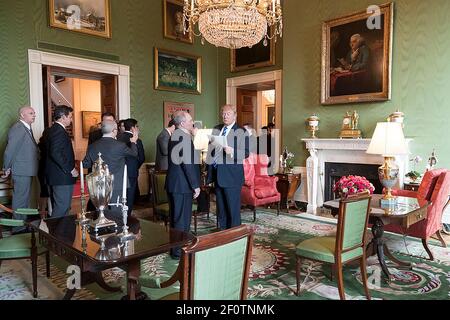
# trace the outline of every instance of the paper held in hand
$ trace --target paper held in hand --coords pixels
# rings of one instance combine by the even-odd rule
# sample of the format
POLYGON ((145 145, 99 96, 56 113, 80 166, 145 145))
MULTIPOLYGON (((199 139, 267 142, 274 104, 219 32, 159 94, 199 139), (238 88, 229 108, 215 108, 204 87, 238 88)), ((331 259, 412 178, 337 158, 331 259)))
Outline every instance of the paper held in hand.
POLYGON ((228 146, 226 136, 220 136, 208 135, 208 138, 213 146, 215 147, 218 146, 222 148, 224 148, 228 146))

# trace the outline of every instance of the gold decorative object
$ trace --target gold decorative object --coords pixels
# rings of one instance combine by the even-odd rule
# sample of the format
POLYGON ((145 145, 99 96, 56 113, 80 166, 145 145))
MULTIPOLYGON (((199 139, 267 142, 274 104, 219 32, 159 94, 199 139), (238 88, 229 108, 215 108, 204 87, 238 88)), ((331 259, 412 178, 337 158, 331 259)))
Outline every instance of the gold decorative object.
POLYGON ((264 37, 264 45, 267 45, 269 39, 275 38, 279 35, 282 38, 282 12, 280 0, 184 0, 184 18, 187 22, 184 28, 184 32, 193 32, 194 25, 198 24, 199 33, 195 36, 202 36, 201 41, 203 45, 205 39, 213 45, 232 49, 236 49, 244 47, 251 47, 260 42, 264 37), (267 28, 273 26, 273 31, 271 35, 267 28))
POLYGON ((343 138, 350 138, 357 139, 362 138, 362 135, 361 130, 358 129, 359 118, 359 114, 355 111, 352 111, 354 112, 348 111, 344 117, 341 132, 339 137, 342 139, 343 138))
POLYGON ((307 121, 308 131, 310 131, 312 135, 311 138, 317 138, 316 133, 318 130, 319 132, 319 124, 320 120, 318 116, 314 114, 305 121, 307 121))
POLYGON ((395 111, 395 112, 390 115, 389 116, 387 120, 389 122, 394 122, 399 123, 403 126, 401 127, 404 128, 404 113, 398 110, 395 111))

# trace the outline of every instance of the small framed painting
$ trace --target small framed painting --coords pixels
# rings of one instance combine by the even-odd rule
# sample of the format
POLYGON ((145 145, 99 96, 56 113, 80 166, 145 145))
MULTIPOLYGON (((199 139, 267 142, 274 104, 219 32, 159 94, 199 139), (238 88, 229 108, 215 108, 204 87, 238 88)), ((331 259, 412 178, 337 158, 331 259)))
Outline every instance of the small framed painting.
POLYGON ((195 114, 194 105, 193 103, 177 102, 171 102, 165 101, 164 104, 164 125, 165 129, 167 127, 169 122, 172 118, 174 113, 178 111, 184 111, 189 113, 192 117, 194 119, 195 114))
POLYGON ((49 0, 49 18, 51 27, 63 29, 102 37, 107 38, 111 38, 110 2, 110 0, 91 0, 87 1, 75 0, 49 0))
POLYGON ((83 138, 89 138, 89 133, 93 130, 97 129, 98 128, 98 124, 101 123, 101 112, 87 111, 82 111, 82 134, 83 138))
POLYGON ((163 22, 164 24, 164 37, 170 39, 176 40, 191 44, 193 43, 193 37, 192 32, 188 32, 184 33, 184 29, 188 27, 187 24, 188 22, 184 20, 183 13, 183 2, 180 0, 163 0, 164 16, 163 22))

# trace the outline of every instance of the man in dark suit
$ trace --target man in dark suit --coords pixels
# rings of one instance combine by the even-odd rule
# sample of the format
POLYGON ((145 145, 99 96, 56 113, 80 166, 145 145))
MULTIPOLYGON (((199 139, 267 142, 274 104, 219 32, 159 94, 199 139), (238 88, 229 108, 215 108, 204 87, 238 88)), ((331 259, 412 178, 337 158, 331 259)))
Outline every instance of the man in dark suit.
MULTIPOLYGON (((118 199, 121 201, 124 173, 124 168, 127 157, 137 158, 138 154, 136 143, 138 139, 138 134, 136 131, 130 139, 131 147, 129 147, 123 142, 116 140, 118 130, 116 121, 103 121, 101 128, 103 134, 102 138, 90 145, 88 147, 86 155, 83 161, 83 166, 87 168, 91 168, 93 164, 98 158, 98 154, 101 153, 101 156, 104 162, 108 165, 110 173, 114 175, 113 188, 111 199, 111 203, 116 203, 118 199)), ((111 213, 119 218, 122 217, 122 213, 119 208, 111 207, 111 213)))
MULTIPOLYGON (((102 132, 101 128, 97 128, 99 129, 94 130, 89 133, 88 144, 89 145, 102 138, 102 132)), ((109 112, 104 112, 102 115, 102 122, 105 121, 115 121, 115 115, 109 112)))
MULTIPOLYGON (((14 124, 10 129, 8 133, 8 142, 4 153, 3 168, 4 174, 1 178, 6 178, 11 174, 14 187, 13 191, 12 208, 14 211, 18 208, 29 208, 30 204, 31 189, 33 177, 37 175, 39 151, 32 132, 31 126, 36 117, 34 109, 28 106, 25 106, 19 109, 19 121, 14 124)), ((15 219, 24 220, 25 216, 14 213, 13 215, 15 219)), ((18 232, 24 229, 24 227, 16 227, 13 232, 18 232)))
MULTIPOLYGON (((127 191, 127 196, 128 216, 132 215, 131 214, 136 197, 136 192, 139 195, 138 183, 139 169, 145 160, 145 155, 142 140, 138 139, 136 144, 138 153, 138 158, 129 156, 126 157, 127 173, 129 181, 129 185, 127 191)), ((124 142, 131 149, 131 139, 134 135, 134 134, 139 132, 138 121, 134 119, 130 118, 125 120, 124 121, 124 125, 125 131, 118 136, 117 140, 124 142)))
POLYGON ((156 150, 155 167, 157 171, 166 170, 168 169, 168 147, 170 138, 175 129, 175 124, 172 118, 169 123, 167 128, 165 128, 161 131, 156 140, 156 150))
MULTIPOLYGON (((182 231, 189 232, 192 213, 192 201, 200 195, 200 176, 199 167, 194 160, 194 147, 192 139, 193 123, 191 115, 183 111, 179 111, 175 113, 173 118, 176 128, 169 142, 169 150, 168 169, 165 186, 169 198, 170 218, 171 227, 182 231)), ((179 259, 181 252, 181 248, 176 248, 170 251, 172 258, 179 259)))
POLYGON ((73 188, 79 173, 75 167, 75 158, 71 139, 66 129, 72 122, 73 112, 73 108, 63 105, 55 107, 53 115, 54 124, 50 127, 46 141, 47 157, 45 173, 50 192, 50 197, 52 205, 52 217, 60 217, 68 214, 71 207, 73 188))
MULTIPOLYGON (((244 182, 243 160, 249 156, 249 145, 248 132, 236 123, 236 107, 232 105, 226 105, 222 107, 222 114, 223 124, 216 126, 213 130, 213 136, 225 137, 226 145, 222 145, 212 140, 209 146, 207 162, 208 164, 208 170, 207 183, 214 182, 215 188, 217 211, 219 226, 220 229, 228 229, 237 226, 241 224, 240 209, 240 195, 242 186, 244 182)), ((216 140, 221 141, 218 137, 216 140)))

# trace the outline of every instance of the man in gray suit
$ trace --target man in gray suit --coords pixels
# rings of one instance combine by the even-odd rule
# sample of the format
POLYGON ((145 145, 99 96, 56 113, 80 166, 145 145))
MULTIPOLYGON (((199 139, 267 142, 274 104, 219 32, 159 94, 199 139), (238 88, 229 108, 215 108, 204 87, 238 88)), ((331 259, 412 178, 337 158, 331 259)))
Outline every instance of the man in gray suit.
MULTIPOLYGON (((123 142, 116 140, 118 130, 116 121, 103 121, 101 126, 103 137, 87 147, 87 152, 82 164, 86 168, 90 168, 98 158, 98 154, 101 153, 101 157, 108 166, 110 173, 114 175, 113 190, 111 201, 113 203, 117 202, 118 196, 122 196, 123 178, 125 162, 127 156, 137 158, 138 156, 138 150, 136 145, 138 138, 138 131, 132 131, 134 135, 130 138, 131 146, 130 148, 123 142)), ((111 213, 117 217, 121 217, 121 210, 113 207, 111 209, 111 213)), ((120 197, 118 201, 122 201, 120 197)))
POLYGON ((175 123, 173 119, 169 123, 167 128, 164 128, 158 136, 156 140, 156 148, 157 146, 156 152, 155 167, 157 171, 168 170, 168 151, 169 141, 171 136, 175 129, 175 123))
MULTIPOLYGON (((34 109, 29 106, 24 106, 19 109, 19 121, 14 124, 10 129, 8 133, 8 140, 4 155, 3 165, 4 175, 1 177, 5 178, 12 174, 12 180, 14 187, 13 192, 12 209, 15 210, 18 208, 28 208, 30 204, 31 188, 33 177, 37 176, 39 151, 37 144, 33 136, 31 125, 35 120, 36 116, 34 109)), ((14 214, 14 219, 25 219, 23 215, 14 214)), ((13 231, 20 231, 18 228, 13 231)))

